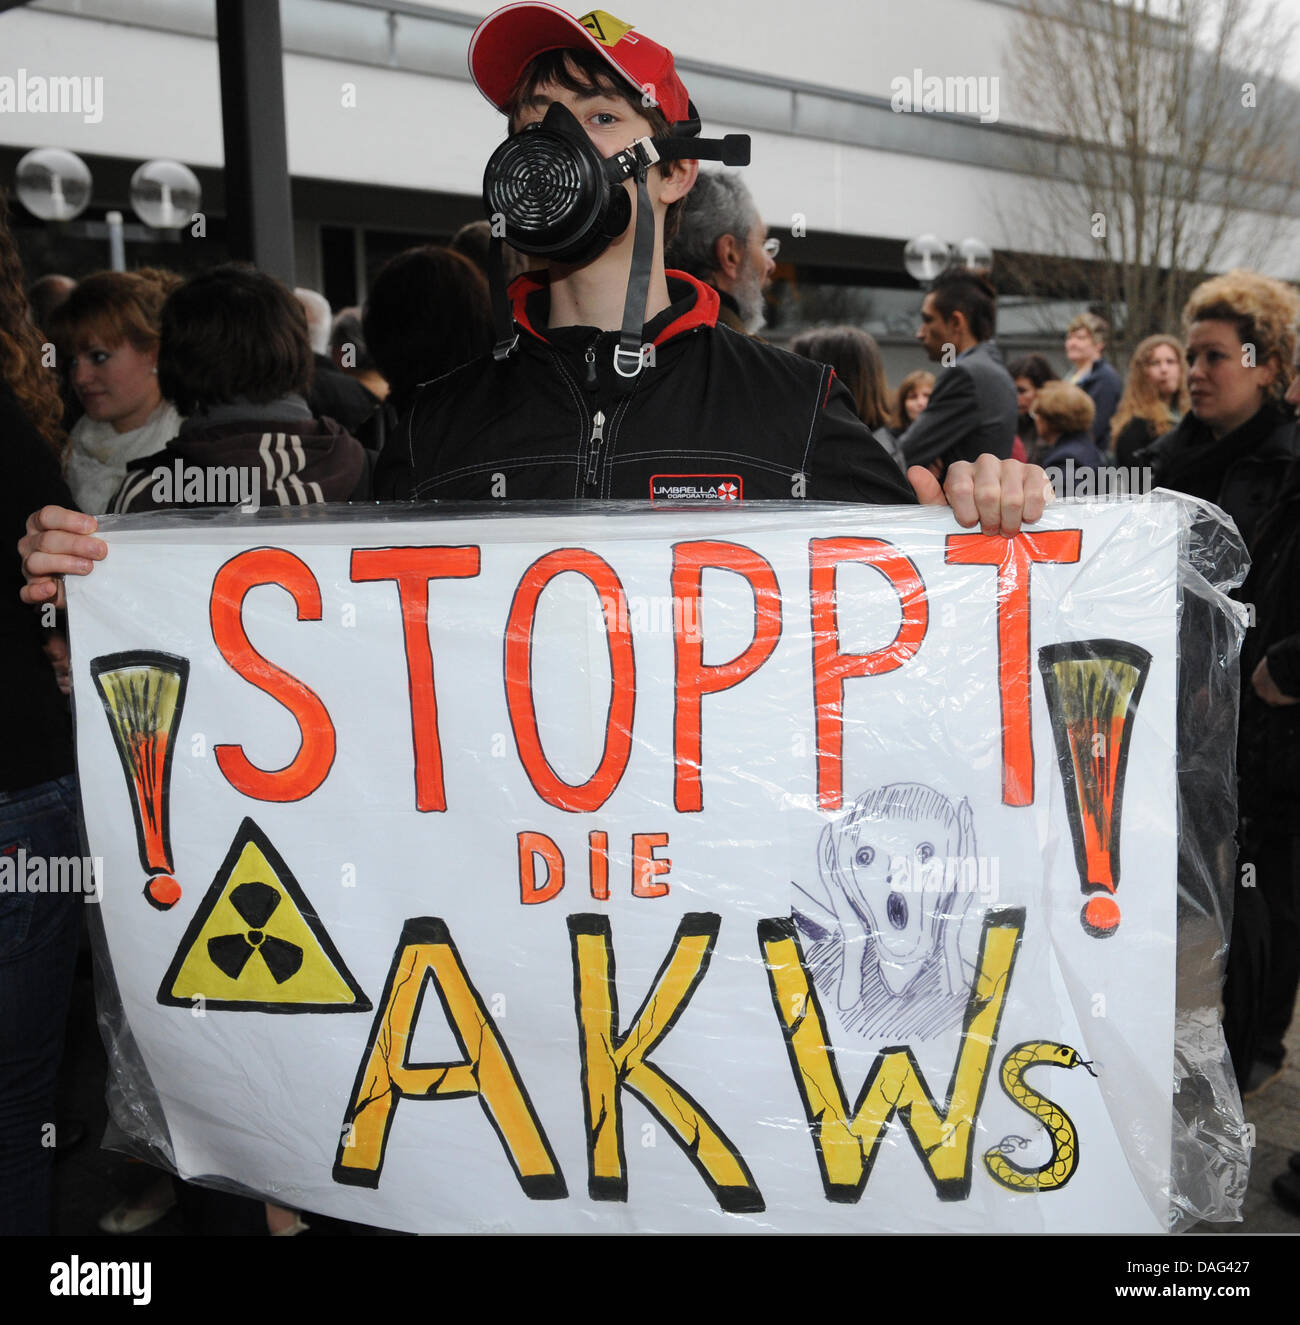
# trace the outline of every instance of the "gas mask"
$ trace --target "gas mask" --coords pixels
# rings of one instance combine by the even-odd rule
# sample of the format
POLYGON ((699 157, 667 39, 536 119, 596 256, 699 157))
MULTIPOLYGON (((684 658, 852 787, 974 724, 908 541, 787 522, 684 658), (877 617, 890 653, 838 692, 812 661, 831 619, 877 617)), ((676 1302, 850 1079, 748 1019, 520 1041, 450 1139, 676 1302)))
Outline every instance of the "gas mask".
POLYGON ((699 139, 700 121, 691 105, 691 118, 673 125, 667 138, 641 138, 611 157, 603 157, 568 108, 555 101, 543 119, 508 137, 490 158, 484 174, 483 201, 492 224, 490 274, 497 338, 494 357, 506 359, 517 343, 502 274, 502 241, 522 252, 566 263, 587 263, 595 258, 626 230, 632 218, 631 198, 623 182, 635 177, 637 190, 636 231, 623 323, 614 357, 614 367, 621 377, 634 378, 642 367, 641 335, 654 246, 654 213, 645 181, 653 164, 685 158, 719 160, 732 167, 749 164, 751 143, 747 135, 729 135, 719 140, 699 139))

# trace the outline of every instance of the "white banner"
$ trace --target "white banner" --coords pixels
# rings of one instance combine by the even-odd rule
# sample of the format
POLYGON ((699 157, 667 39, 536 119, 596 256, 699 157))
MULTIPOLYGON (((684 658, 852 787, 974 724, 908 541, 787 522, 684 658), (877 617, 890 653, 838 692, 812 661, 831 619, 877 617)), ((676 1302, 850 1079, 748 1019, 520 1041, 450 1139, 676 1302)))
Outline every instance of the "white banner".
POLYGON ((1011 541, 958 530, 947 511, 794 505, 570 515, 158 517, 105 522, 109 557, 69 589, 79 761, 90 853, 104 858, 102 915, 123 1006, 160 1106, 180 1174, 229 1178, 286 1206, 418 1232, 1158 1232, 1168 1227, 1176 942, 1175 678, 1179 509, 1169 502, 1058 504, 1033 531, 1011 541))

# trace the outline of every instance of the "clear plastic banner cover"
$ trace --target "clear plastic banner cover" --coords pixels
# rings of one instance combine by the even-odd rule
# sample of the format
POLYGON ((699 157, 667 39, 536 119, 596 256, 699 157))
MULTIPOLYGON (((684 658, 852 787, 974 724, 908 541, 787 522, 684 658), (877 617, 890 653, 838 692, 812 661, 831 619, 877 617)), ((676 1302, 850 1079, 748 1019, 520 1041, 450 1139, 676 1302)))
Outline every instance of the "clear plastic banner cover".
POLYGON ((1158 493, 1154 498, 1058 504, 1014 540, 959 530, 946 511, 775 503, 719 509, 498 507, 182 514, 103 521, 109 557, 69 589, 78 756, 89 855, 102 858, 100 1001, 118 1143, 193 1180, 372 1225, 421 1232, 1154 1232, 1238 1217, 1249 1163, 1245 1128, 1218 1021, 1231 885, 1239 608, 1226 596, 1245 573, 1241 541, 1215 509, 1158 493))

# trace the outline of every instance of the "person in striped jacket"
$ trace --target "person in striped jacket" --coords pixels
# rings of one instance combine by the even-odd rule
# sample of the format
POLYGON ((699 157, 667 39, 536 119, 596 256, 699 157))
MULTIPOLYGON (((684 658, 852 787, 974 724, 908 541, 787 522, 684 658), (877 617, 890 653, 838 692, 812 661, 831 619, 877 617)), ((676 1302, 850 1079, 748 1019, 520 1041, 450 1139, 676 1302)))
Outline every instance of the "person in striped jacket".
POLYGON ((363 446, 332 419, 314 417, 305 400, 311 385, 312 355, 304 313, 290 291, 277 280, 248 266, 228 264, 191 277, 169 297, 162 311, 158 371, 160 391, 186 418, 177 436, 160 451, 133 461, 107 509, 115 514, 191 506, 237 505, 246 510, 266 505, 296 506, 367 498, 370 466, 363 446))

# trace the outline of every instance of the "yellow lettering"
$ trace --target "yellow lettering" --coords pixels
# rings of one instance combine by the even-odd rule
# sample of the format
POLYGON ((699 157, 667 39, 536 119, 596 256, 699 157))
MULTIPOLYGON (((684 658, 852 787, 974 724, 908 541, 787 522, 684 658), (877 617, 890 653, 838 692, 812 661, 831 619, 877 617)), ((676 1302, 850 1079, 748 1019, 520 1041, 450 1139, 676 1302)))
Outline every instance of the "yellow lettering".
POLYGON ((971 1141, 1024 922, 1023 909, 1003 909, 986 914, 977 963, 946 1106, 937 1106, 909 1048, 892 1049, 877 1056, 850 1116, 814 985, 808 974, 793 922, 787 918, 761 920, 758 929, 772 994, 816 1148, 827 1199, 838 1202, 855 1203, 864 1191, 884 1133, 897 1113, 942 1200, 967 1199, 971 1181, 971 1141))
POLYGON ((342 1130, 348 1141, 337 1148, 333 1177, 339 1184, 378 1187, 386 1145, 399 1102, 404 1098, 430 1100, 476 1097, 499 1137, 525 1194, 534 1199, 559 1199, 568 1195, 557 1161, 507 1049, 480 996, 471 983, 443 920, 425 917, 406 921, 372 1030, 342 1130), (434 981, 466 1056, 462 1061, 413 1066, 408 1061, 409 1045, 422 1004, 421 995, 427 981, 434 981))
POLYGON ((584 1106, 589 1158, 589 1193, 593 1200, 627 1200, 627 1180, 620 1088, 625 1087, 646 1105, 686 1154, 725 1211, 758 1212, 766 1205, 742 1156, 694 1098, 645 1059, 653 1048, 670 1030, 707 971, 720 921, 718 915, 691 913, 681 919, 668 956, 628 1032, 620 1038, 615 970, 609 921, 604 915, 588 914, 569 916, 576 980, 583 1077, 584 1106))

